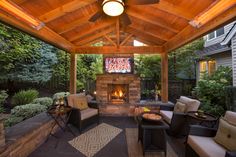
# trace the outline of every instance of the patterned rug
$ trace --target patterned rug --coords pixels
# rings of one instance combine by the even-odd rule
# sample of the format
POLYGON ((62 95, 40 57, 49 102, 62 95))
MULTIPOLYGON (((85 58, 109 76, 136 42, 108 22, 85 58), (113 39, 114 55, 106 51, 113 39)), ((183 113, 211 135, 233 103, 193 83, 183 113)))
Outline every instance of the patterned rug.
MULTIPOLYGON (((143 157, 142 146, 141 147, 141 142, 138 142, 138 129, 136 128, 126 128, 125 131, 127 143, 129 157, 143 157)), ((167 144, 167 157, 178 157, 178 156, 172 148, 168 142, 167 144)), ((146 154, 145 152, 145 157, 164 157, 164 153, 160 152, 147 152, 146 154)))
POLYGON ((103 123, 92 129, 69 141, 69 144, 82 153, 86 156, 88 157, 92 157, 98 152, 105 146, 120 133, 122 132, 122 129, 120 129, 116 127, 114 127, 105 123, 103 123))

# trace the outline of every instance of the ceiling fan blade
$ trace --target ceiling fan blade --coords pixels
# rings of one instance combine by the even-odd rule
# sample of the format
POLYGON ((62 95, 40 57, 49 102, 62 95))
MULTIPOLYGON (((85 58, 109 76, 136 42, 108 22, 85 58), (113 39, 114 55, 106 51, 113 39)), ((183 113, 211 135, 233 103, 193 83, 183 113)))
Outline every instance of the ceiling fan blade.
POLYGON ((125 3, 125 4, 130 5, 142 5, 155 4, 159 3, 160 0, 126 0, 125 3))
POLYGON ((91 22, 95 22, 96 21, 103 16, 103 13, 100 11, 99 11, 93 15, 89 20, 91 22))
POLYGON ((126 26, 130 25, 132 23, 129 17, 126 13, 123 13, 120 18, 121 19, 121 23, 122 23, 126 26))

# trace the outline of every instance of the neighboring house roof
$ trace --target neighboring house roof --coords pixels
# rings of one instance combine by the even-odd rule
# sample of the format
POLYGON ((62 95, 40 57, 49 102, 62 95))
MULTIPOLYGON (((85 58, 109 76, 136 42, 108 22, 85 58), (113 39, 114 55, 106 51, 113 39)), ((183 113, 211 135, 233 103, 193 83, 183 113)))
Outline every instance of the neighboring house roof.
POLYGON ((208 56, 211 55, 227 51, 232 50, 230 49, 232 48, 227 45, 222 45, 219 43, 215 44, 204 48, 205 49, 198 51, 196 51, 196 54, 200 57, 208 56))
POLYGON ((226 35, 224 39, 219 43, 217 43, 213 45, 206 47, 202 50, 198 51, 196 51, 196 53, 199 57, 203 57, 208 56, 219 53, 231 50, 231 46, 230 48, 229 44, 231 40, 234 36, 236 33, 236 21, 234 24, 226 35))
POLYGON ((234 24, 223 40, 221 43, 221 45, 228 45, 229 43, 236 33, 236 23, 234 23, 234 24))

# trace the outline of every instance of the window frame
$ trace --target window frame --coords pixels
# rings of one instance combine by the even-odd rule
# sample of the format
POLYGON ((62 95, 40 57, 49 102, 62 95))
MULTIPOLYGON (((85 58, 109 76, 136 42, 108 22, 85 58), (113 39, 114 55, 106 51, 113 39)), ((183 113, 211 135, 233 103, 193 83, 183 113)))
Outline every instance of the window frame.
POLYGON ((224 27, 222 27, 208 34, 207 35, 207 41, 210 41, 215 39, 216 38, 221 36, 225 34, 225 30, 224 27), (221 30, 219 29, 223 29, 223 34, 222 34, 218 36, 217 35, 217 30, 221 30), (209 36, 211 33, 214 33, 214 37, 210 39, 209 36))

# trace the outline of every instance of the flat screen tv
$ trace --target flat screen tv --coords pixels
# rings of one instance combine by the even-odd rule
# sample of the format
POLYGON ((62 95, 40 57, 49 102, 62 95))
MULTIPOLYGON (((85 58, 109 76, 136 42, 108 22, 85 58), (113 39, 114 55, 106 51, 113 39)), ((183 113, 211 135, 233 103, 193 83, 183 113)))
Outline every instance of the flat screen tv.
POLYGON ((129 57, 106 57, 104 60, 104 69, 106 73, 132 73, 133 71, 133 59, 129 57))

